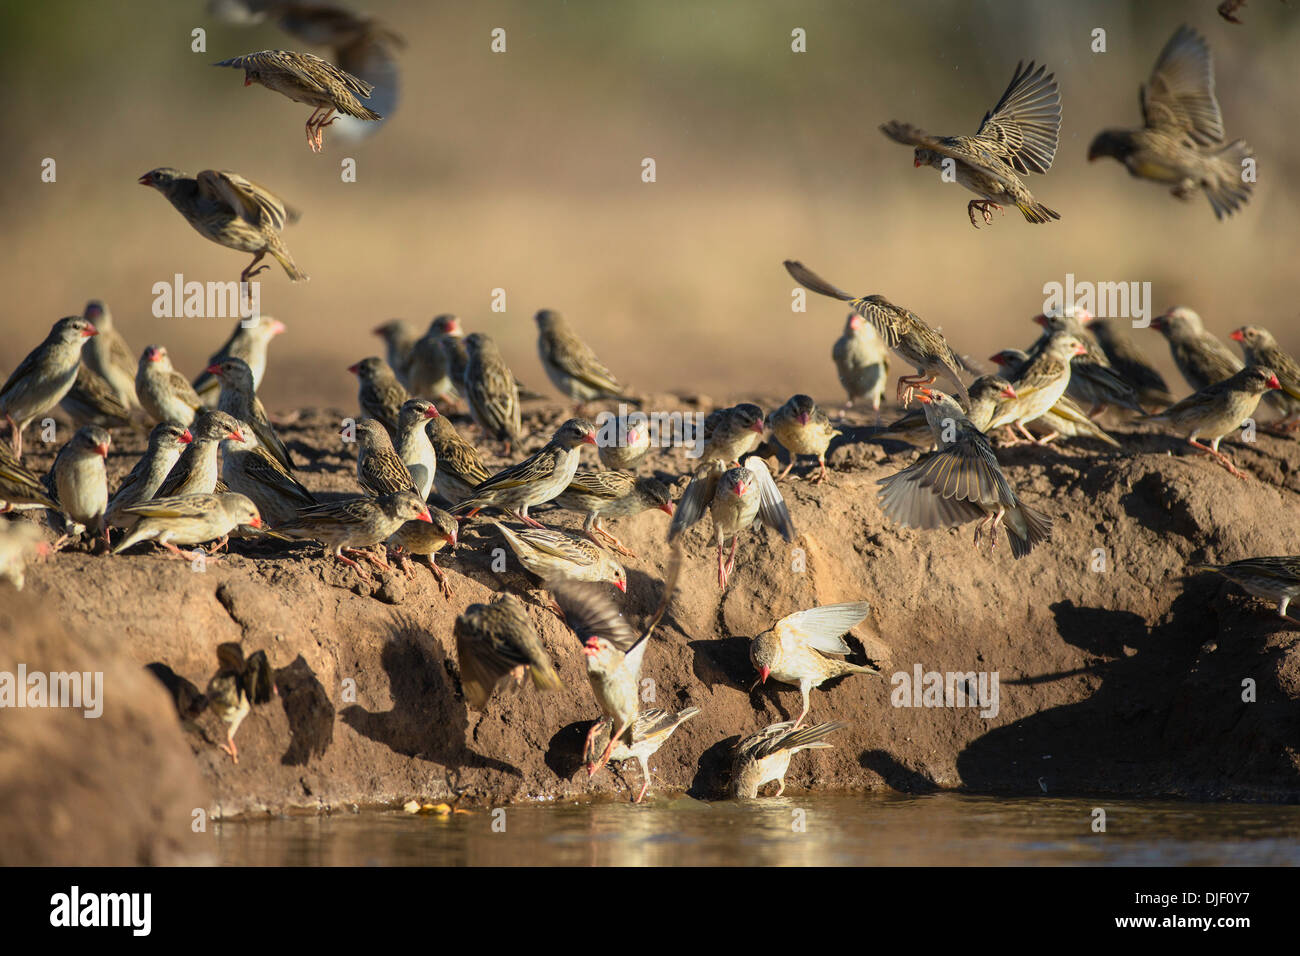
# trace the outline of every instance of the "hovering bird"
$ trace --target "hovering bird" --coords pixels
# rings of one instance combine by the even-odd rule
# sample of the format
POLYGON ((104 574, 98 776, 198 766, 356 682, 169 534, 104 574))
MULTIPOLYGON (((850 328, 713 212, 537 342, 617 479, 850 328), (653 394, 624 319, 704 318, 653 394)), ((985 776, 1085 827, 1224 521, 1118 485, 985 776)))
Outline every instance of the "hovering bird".
MULTIPOLYGON (((700 713, 700 708, 692 706, 675 713, 660 708, 648 709, 638 714, 631 730, 631 743, 617 742, 610 753, 610 761, 637 760, 642 774, 643 785, 632 802, 641 803, 650 785, 651 774, 648 761, 684 722, 700 713)), ((596 724, 594 731, 588 738, 583 757, 584 762, 591 766, 608 745, 612 722, 609 717, 602 717, 596 724)))
POLYGON ((265 50, 220 61, 213 66, 239 68, 245 71, 245 87, 257 83, 282 94, 294 101, 313 106, 314 110, 305 126, 309 146, 314 153, 323 150, 323 128, 332 124, 335 112, 370 121, 377 121, 384 118, 361 103, 359 98, 369 98, 375 89, 372 85, 313 54, 279 50, 265 50))
POLYGON ((515 594, 497 594, 489 604, 473 603, 456 619, 453 629, 461 675, 461 685, 470 708, 482 711, 498 688, 513 682, 513 689, 519 689, 527 676, 539 691, 560 690, 562 684, 535 628, 529 619, 522 601, 515 594))
POLYGON ((208 705, 227 725, 227 737, 222 749, 231 756, 234 763, 238 764, 238 752, 234 739, 236 732, 255 704, 266 704, 277 692, 274 681, 274 676, 265 652, 260 650, 245 658, 241 646, 234 642, 226 642, 217 646, 218 670, 209 682, 205 694, 208 705))
POLYGON ((886 136, 901 144, 914 146, 914 167, 931 166, 983 198, 968 202, 968 214, 972 225, 978 228, 974 213, 979 209, 986 224, 992 224, 991 209, 1001 211, 1003 204, 1014 204, 1029 223, 1044 223, 1061 218, 1059 214, 1036 200, 1017 174, 1046 173, 1050 169, 1058 145, 1061 116, 1060 92, 1054 76, 1032 62, 1019 64, 999 102, 985 116, 974 136, 934 137, 909 124, 891 121, 879 127, 886 136))
POLYGON ((1171 194, 1185 200, 1202 191, 1220 221, 1248 201, 1254 184, 1243 177, 1244 162, 1254 155, 1250 146, 1240 139, 1227 143, 1220 108, 1216 98, 1212 54, 1203 36, 1184 24, 1178 28, 1162 50, 1147 83, 1139 89, 1144 127, 1135 130, 1107 129, 1095 136, 1088 150, 1088 160, 1109 156, 1124 164, 1131 176, 1172 185, 1171 194))
POLYGON ((282 267, 293 282, 310 278, 298 268, 279 234, 285 225, 298 220, 298 214, 266 189, 229 170, 202 170, 193 179, 175 168, 159 167, 141 176, 138 184, 153 187, 164 195, 198 233, 214 242, 232 249, 254 254, 253 261, 240 273, 240 281, 245 282, 270 266, 257 264, 269 253, 282 267))

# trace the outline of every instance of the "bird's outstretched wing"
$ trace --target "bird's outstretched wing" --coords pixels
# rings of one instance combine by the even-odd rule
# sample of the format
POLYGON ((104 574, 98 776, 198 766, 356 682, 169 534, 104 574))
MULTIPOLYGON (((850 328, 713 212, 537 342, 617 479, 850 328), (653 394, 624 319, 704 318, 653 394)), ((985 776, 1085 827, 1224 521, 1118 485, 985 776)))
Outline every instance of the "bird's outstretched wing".
POLYGON ((1060 93, 1054 74, 1047 74, 1045 65, 1036 67, 1032 61, 1027 65, 1019 63, 1006 90, 994 108, 984 116, 976 135, 1020 173, 1046 173, 1051 167, 1058 144, 1061 119, 1060 93))
POLYGON ((1140 100, 1145 127, 1177 134, 1188 134, 1197 144, 1206 145, 1221 142, 1225 134, 1219 106, 1215 94, 1212 54, 1204 38, 1189 26, 1182 25, 1175 32, 1162 51, 1146 84, 1141 87, 1140 100))
POLYGON ((795 535, 795 530, 788 510, 776 484, 764 462, 756 456, 751 456, 746 461, 744 466, 754 477, 755 486, 759 496, 759 519, 766 525, 779 533, 786 542, 793 542, 795 535))
POLYGON ((711 459, 700 466, 678 502, 668 532, 668 542, 672 542, 702 518, 707 511, 716 493, 718 479, 726 471, 726 463, 719 459, 711 459))

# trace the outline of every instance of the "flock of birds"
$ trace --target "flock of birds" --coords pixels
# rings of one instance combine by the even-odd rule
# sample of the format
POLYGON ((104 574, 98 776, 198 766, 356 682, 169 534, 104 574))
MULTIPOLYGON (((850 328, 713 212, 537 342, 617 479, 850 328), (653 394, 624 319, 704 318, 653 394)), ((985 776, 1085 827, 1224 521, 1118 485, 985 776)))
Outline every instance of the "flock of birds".
MULTIPOLYGON (((682 535, 710 514, 720 589, 727 589, 741 533, 761 522, 790 542, 796 531, 779 487, 801 456, 817 459, 813 484, 827 480, 826 452, 840 432, 809 395, 796 395, 768 414, 750 402, 716 410, 705 419, 703 455, 676 503, 667 484, 649 475, 651 431, 631 417, 609 442, 585 412, 595 402, 639 403, 557 311, 536 313, 540 362, 553 386, 577 408, 534 453, 493 471, 480 450, 491 443, 510 459, 528 442, 519 408, 528 396, 487 333, 467 334, 457 316, 440 314, 420 336, 398 319, 378 327, 386 353, 356 362, 360 416, 343 424, 342 438, 355 444, 358 493, 323 501, 294 475, 298 464, 257 395, 271 343, 285 325, 267 316, 240 323, 193 382, 173 369, 166 347, 152 344, 135 358, 102 302, 92 300, 80 314, 61 319, 0 386, 0 412, 10 429, 10 447, 0 446, 0 513, 16 513, 0 523, 0 574, 21 589, 27 560, 74 545, 118 555, 151 542, 186 560, 213 560, 230 537, 317 541, 363 581, 396 563, 409 575, 411 557, 424 558, 447 598, 454 592, 434 556, 457 543, 462 524, 485 516, 524 568, 540 579, 580 643, 600 717, 583 747, 589 775, 611 760, 637 759, 649 787, 649 758, 697 710, 640 709, 639 677, 649 638, 670 604, 682 563, 682 535), (658 609, 639 630, 621 615, 608 586, 627 590, 622 558, 636 556, 603 523, 656 508, 669 514, 669 555, 658 609), (24 465, 23 432, 60 407, 77 427, 43 476, 24 465), (110 494, 105 467, 113 429, 151 427, 147 450, 110 494), (529 511, 546 503, 583 516, 583 534, 544 525, 529 511), (767 435, 786 450, 790 464, 775 477, 765 462, 767 435), (467 439, 444 412, 465 409, 478 441, 467 439), (57 539, 20 512, 49 513, 57 539), (583 446, 595 445, 601 468, 582 467, 583 446)), ((1021 500, 999 464, 993 442, 1090 441, 1119 446, 1099 421, 1106 414, 1167 423, 1236 476, 1247 477, 1218 446, 1268 398, 1282 433, 1300 426, 1300 366, 1258 325, 1234 330, 1240 359, 1183 306, 1154 320, 1192 393, 1179 401, 1120 324, 1069 307, 1037 316, 1042 334, 1028 349, 998 352, 999 375, 985 375, 917 314, 878 295, 852 296, 793 259, 783 265, 797 283, 852 310, 832 355, 848 404, 870 405, 878 426, 892 355, 916 371, 899 377, 896 399, 908 412, 876 433, 917 439, 931 451, 878 484, 884 514, 903 527, 935 530, 977 521, 974 541, 995 548, 1004 531, 1016 559, 1051 537, 1052 517, 1021 500)), ((1220 218, 1250 194, 1233 164, 1250 149, 1224 141, 1208 48, 1198 33, 1181 26, 1166 46, 1142 95, 1144 129, 1100 133, 1089 155, 1120 158, 1134 175, 1173 184, 1175 196, 1203 192, 1220 218)), ((955 164, 956 179, 981 197, 968 206, 971 223, 1012 202, 1031 223, 1060 218, 1031 195, 1017 174, 1048 172, 1058 144, 1061 115, 1056 78, 1032 64, 1017 68, 1010 86, 973 137, 934 137, 901 122, 881 127, 890 137, 913 146, 916 166, 955 164)), ((806 725, 812 689, 835 677, 879 671, 847 661, 846 634, 870 613, 866 601, 815 607, 786 616, 750 643, 757 677, 799 687, 802 712, 739 741, 731 781, 733 794, 752 797, 771 780, 781 785, 793 753, 827 746, 840 721, 806 725)), ((279 236, 295 214, 270 192, 233 172, 156 169, 143 175, 204 237, 255 256, 240 278, 256 276, 269 253, 292 279, 305 279, 279 236)), ((503 593, 463 609, 454 626, 461 683, 469 708, 484 710, 499 689, 529 680, 541 691, 561 688, 555 668, 519 596, 503 593)), ((266 50, 217 64, 242 68, 247 78, 314 107, 306 134, 316 151, 335 110, 367 121, 381 118, 361 104, 371 85, 310 54, 266 50)), ((227 724, 226 750, 238 761, 234 735, 250 708, 276 693, 266 654, 223 644, 206 694, 165 668, 155 669, 187 717, 210 705, 227 724)), ((1215 568, 1253 593, 1277 602, 1281 616, 1300 589, 1300 558, 1273 556, 1215 568)))

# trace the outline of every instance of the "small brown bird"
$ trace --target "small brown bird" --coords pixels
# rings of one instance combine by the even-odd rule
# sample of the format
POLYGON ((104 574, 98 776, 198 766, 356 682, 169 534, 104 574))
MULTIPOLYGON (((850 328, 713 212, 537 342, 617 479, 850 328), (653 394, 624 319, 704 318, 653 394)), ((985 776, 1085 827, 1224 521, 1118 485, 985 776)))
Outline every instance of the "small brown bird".
POLYGON ((385 341, 386 360, 403 386, 409 389, 408 367, 412 347, 417 339, 408 322, 399 318, 395 318, 374 328, 371 332, 385 341))
POLYGON ((84 346, 81 357, 83 362, 108 383, 120 403, 131 409, 139 407, 135 391, 134 380, 137 362, 121 334, 116 330, 111 313, 106 305, 98 300, 90 300, 83 310, 83 318, 94 325, 98 333, 84 346))
POLYGON ((270 266, 257 264, 269 253, 283 268, 293 282, 310 278, 297 267, 279 234, 285 225, 296 221, 299 215, 266 189, 229 170, 202 170, 193 178, 174 168, 160 167, 140 176, 139 184, 155 188, 167 198, 197 232, 215 243, 240 251, 253 254, 254 258, 240 274, 240 282, 245 282, 270 266))
POLYGON ((411 345, 407 370, 409 390, 415 395, 439 401, 458 402, 460 397, 456 384, 463 381, 463 365, 458 369, 453 369, 444 339, 458 340, 463 334, 457 316, 444 314, 434 318, 424 336, 417 339, 411 345))
POLYGON ((743 403, 715 410, 705 418, 703 434, 704 444, 701 456, 704 460, 716 458, 726 463, 739 463, 743 456, 755 450, 764 432, 764 413, 758 405, 751 403, 743 403))
POLYGON ((92 425, 107 429, 131 427, 133 423, 130 409, 107 381, 83 361, 80 366, 73 386, 62 399, 60 406, 76 426, 92 425))
POLYGON ((996 546, 999 528, 1005 526, 1013 556, 1019 560, 1037 544, 1050 538, 1052 519, 1020 501, 1003 474, 987 438, 968 419, 953 398, 935 389, 923 389, 919 394, 938 449, 897 474, 878 480, 880 510, 903 527, 928 529, 954 526, 977 518, 982 519, 975 532, 975 543, 986 534, 991 548, 996 546))
POLYGON ((427 425, 437 460, 437 465, 434 475, 434 486, 437 493, 449 502, 458 503, 472 496, 474 488, 490 477, 490 473, 482 461, 476 449, 458 433, 453 424, 444 416, 437 416, 427 425))
POLYGON ((374 91, 373 85, 312 54, 278 50, 267 50, 235 57, 212 65, 222 67, 245 69, 245 87, 257 83, 291 99, 315 107, 305 126, 309 146, 314 153, 323 150, 323 129, 334 122, 333 115, 337 112, 363 120, 376 121, 384 118, 361 103, 359 98, 369 98, 374 91))
POLYGON ((237 323, 231 335, 216 352, 209 357, 204 370, 193 382, 193 388, 204 403, 215 406, 220 390, 220 383, 216 376, 206 370, 228 358, 242 359, 249 367, 252 374, 254 393, 259 389, 266 369, 269 345, 273 338, 285 332, 287 328, 284 323, 263 314, 255 323, 246 328, 244 319, 237 323))
POLYGON ((142 407, 154 423, 172 422, 185 426, 191 425, 197 412, 204 407, 202 401, 188 381, 173 368, 166 349, 157 345, 150 345, 144 350, 139 361, 135 382, 136 392, 142 407))
POLYGON ((23 465, 7 445, 0 444, 0 515, 15 510, 29 510, 37 508, 44 508, 57 511, 58 507, 49 494, 49 490, 38 475, 23 465))
MULTIPOLYGON (((616 744, 633 745, 632 729, 639 707, 639 675, 649 638, 667 610, 675 591, 681 564, 681 550, 673 548, 665 575, 662 599, 645 628, 639 636, 616 607, 606 590, 593 583, 562 580, 547 583, 563 613, 566 623, 582 644, 588 678, 598 705, 613 727, 608 743, 600 756, 587 764, 588 776, 592 776, 609 760, 616 744)), ((582 751, 588 753, 599 725, 593 722, 582 751)))
POLYGON ((413 491, 400 491, 375 498, 361 496, 322 503, 300 511, 295 519, 274 529, 278 533, 295 538, 315 540, 324 544, 337 559, 355 569, 364 580, 369 581, 372 577, 360 564, 344 555, 344 551, 362 555, 378 568, 387 569, 387 564, 370 552, 360 550, 387 541, 407 520, 432 521, 428 508, 413 491))
POLYGON ((802 711, 793 725, 797 730, 809 712, 809 691, 829 680, 849 674, 880 674, 878 668, 854 664, 828 655, 845 655, 852 652, 842 636, 863 621, 870 611, 870 603, 864 601, 822 606, 788 615, 750 642, 749 656, 760 676, 756 685, 764 683, 770 677, 779 682, 798 685, 802 698, 802 711))
POLYGON ((219 470, 217 457, 221 441, 225 439, 243 442, 244 436, 239 422, 222 411, 206 410, 197 417, 191 430, 193 440, 189 442, 155 494, 158 498, 198 494, 212 494, 218 491, 219 470))
MULTIPOLYGON (((119 554, 141 541, 152 539, 178 557, 195 560, 199 553, 181 551, 175 544, 195 545, 224 538, 236 529, 245 526, 260 530, 262 522, 255 505, 245 496, 232 493, 198 494, 156 498, 126 507, 123 511, 140 519, 113 550, 112 554, 119 554)), ((215 560, 215 556, 207 555, 207 560, 215 560)))
POLYGON ((978 227, 974 214, 978 208, 986 224, 992 223, 991 209, 1002 211, 1002 204, 1013 203, 1029 223, 1042 223, 1060 219, 1060 215, 1035 199, 1016 173, 1048 173, 1057 150, 1061 120, 1061 99, 1055 76, 1033 63, 1019 63, 1007 88, 996 105, 984 117, 974 136, 934 137, 906 123, 891 121, 879 127, 886 136, 901 144, 914 146, 914 167, 929 166, 942 170, 945 181, 955 181, 983 198, 968 203, 968 214, 972 225, 978 227))
POLYGON ((597 446, 599 458, 604 467, 611 470, 631 472, 646 455, 651 447, 651 436, 648 422, 631 421, 619 424, 615 440, 606 439, 606 430, 610 424, 602 424, 597 446))
POLYGON ((1243 175, 1246 161, 1253 156, 1253 149, 1241 139, 1225 144, 1224 126, 1216 97, 1212 55, 1204 37, 1184 24, 1177 29, 1160 54, 1148 82, 1139 89, 1144 128, 1134 130, 1108 129, 1096 135, 1089 148, 1088 160, 1109 156, 1124 164, 1131 176, 1172 185, 1171 194, 1185 200, 1202 191, 1220 221, 1248 201, 1254 184, 1243 175))
POLYGON ((618 399, 638 406, 641 401, 627 397, 625 388, 573 329, 561 314, 546 308, 536 313, 535 320, 538 330, 538 347, 541 364, 557 389, 579 405, 579 409, 590 402, 602 399, 618 399))
POLYGON ((10 441, 17 459, 22 459, 22 433, 30 422, 44 415, 58 405, 75 383, 80 365, 82 349, 87 339, 97 334, 95 326, 80 316, 69 316, 57 321, 41 344, 24 358, 0 388, 0 410, 10 427, 10 441))
POLYGON ((161 422, 151 430, 146 451, 119 485, 108 503, 106 514, 107 524, 112 527, 128 527, 135 523, 136 516, 126 514, 122 509, 153 498, 180 456, 184 447, 191 443, 193 437, 188 428, 173 422, 161 422))
POLYGON ((720 459, 711 459, 699 467, 678 503, 668 533, 668 540, 671 544, 685 531, 701 519, 707 509, 712 516, 717 550, 719 587, 724 591, 735 564, 738 534, 759 521, 776 531, 788 542, 794 541, 795 531, 787 507, 764 462, 756 457, 750 457, 744 465, 728 469, 720 459), (724 561, 723 553, 728 542, 731 547, 729 557, 724 561))
POLYGON ((761 787, 774 780, 780 784, 774 796, 781 796, 785 786, 784 778, 792 756, 800 750, 829 748, 833 746, 825 740, 830 733, 848 727, 847 722, 835 721, 798 729, 793 722, 786 721, 772 724, 755 734, 741 740, 737 745, 731 773, 730 794, 737 798, 756 798, 761 787))
POLYGON ((1073 369, 1072 357, 1086 355, 1086 349, 1081 340, 1067 332, 1052 332, 1047 342, 1038 354, 1029 359, 1010 381, 1016 397, 1004 406, 996 424, 990 422, 989 428, 1005 423, 1019 429, 1027 440, 1046 445, 1055 435, 1040 439, 1034 438, 1025 428, 1025 423, 1037 420, 1053 408, 1064 395, 1070 383, 1073 369))
POLYGON ((413 576, 407 555, 423 556, 445 596, 450 598, 452 592, 445 573, 436 563, 435 556, 445 546, 456 547, 458 539, 458 526, 454 517, 440 508, 429 506, 430 518, 428 522, 419 519, 406 522, 388 538, 387 545, 396 551, 398 564, 409 576, 413 576))
POLYGON ((207 371, 217 377, 221 384, 218 408, 242 424, 246 424, 256 437, 260 447, 274 458, 287 472, 295 467, 290 452, 278 436, 260 399, 255 395, 252 370, 244 360, 230 356, 208 367, 207 371))
POLYGON ((432 402, 418 398, 411 398, 404 403, 399 412, 397 450, 398 456, 408 469, 417 492, 422 499, 427 499, 433 488, 437 467, 437 456, 426 426, 430 420, 438 418, 439 412, 432 402))
POLYGON ((524 568, 544 581, 565 580, 612 583, 621 591, 626 591, 626 573, 623 567, 604 550, 583 539, 559 530, 542 528, 534 529, 514 529, 494 520, 493 524, 501 533, 524 568))
POLYGON ((393 370, 384 360, 377 357, 368 357, 348 367, 348 371, 357 375, 359 384, 358 401, 362 416, 377 420, 388 430, 390 438, 396 438, 401 406, 410 398, 393 370))
POLYGON ((890 349, 916 369, 917 375, 900 377, 896 398, 902 405, 908 404, 916 387, 933 383, 939 374, 943 374, 953 383, 964 402, 969 402, 969 395, 960 375, 960 369, 968 366, 950 346, 941 333, 928 325, 916 314, 905 308, 894 305, 880 295, 855 297, 828 283, 797 261, 785 260, 785 268, 799 284, 816 293, 841 300, 868 321, 890 349))
POLYGON ((358 483, 365 492, 373 496, 378 496, 409 490, 418 495, 418 491, 407 467, 398 455, 387 432, 381 424, 373 419, 362 419, 355 424, 357 452, 356 469, 358 483))
POLYGON ((530 527, 541 528, 541 524, 528 516, 529 507, 555 499, 570 485, 579 465, 582 445, 596 443, 595 426, 586 419, 573 418, 561 425, 547 444, 537 452, 517 464, 504 468, 476 486, 470 497, 457 504, 451 513, 473 517, 481 509, 491 507, 512 513, 530 527))
POLYGON ((495 342, 484 333, 474 333, 465 338, 467 358, 461 390, 466 400, 472 418, 485 435, 504 441, 506 454, 520 442, 522 430, 517 385, 495 342))
POLYGON ((108 498, 105 464, 112 438, 105 429, 95 426, 86 426, 78 430, 60 450, 53 463, 52 474, 59 509, 67 519, 65 534, 55 545, 56 550, 68 537, 78 537, 87 531, 101 536, 108 545, 108 529, 105 520, 108 498))
POLYGON ((1188 572, 1208 571, 1218 573, 1236 583, 1252 595, 1276 603, 1278 616, 1294 623, 1300 624, 1300 619, 1289 616, 1287 612, 1290 602, 1300 597, 1300 556, 1272 556, 1243 559, 1226 565, 1197 564, 1188 566, 1188 572))
POLYGON ((249 432, 241 443, 227 437, 220 443, 221 455, 221 480, 230 491, 244 495, 254 502, 264 520, 273 527, 295 519, 299 510, 319 504, 313 494, 303 485, 272 455, 258 441, 256 435, 249 432))
POLYGON ((1277 377, 1282 391, 1294 399, 1300 399, 1300 365, 1292 356, 1281 349, 1272 333, 1260 326, 1242 326, 1231 333, 1230 337, 1241 345, 1247 362, 1264 366, 1271 369, 1277 377))
MULTIPOLYGON (((1008 416, 1015 414, 1010 401, 1017 397, 1014 389, 1006 379, 992 375, 984 375, 974 381, 969 388, 971 402, 966 414, 973 427, 987 434, 992 428, 1008 423, 1008 416)), ((934 441, 923 406, 909 411, 881 431, 881 434, 898 435, 913 443, 934 448, 934 441)), ((1020 352, 1021 359, 1019 364, 1023 365, 1029 356, 1020 352)))
MULTIPOLYGON (((631 730, 631 743, 617 742, 610 752, 610 761, 637 760, 641 771, 643 783, 633 802, 639 804, 643 800, 651 781, 649 760, 683 723, 700 713, 700 708, 692 706, 675 713, 660 708, 648 709, 638 713, 631 730)), ((591 768, 608 745, 612 724, 610 717, 602 717, 588 737, 582 760, 591 768)))
POLYGON ((881 338, 862 316, 852 311, 847 318, 844 333, 833 343, 832 356, 839 379, 848 397, 844 411, 852 407, 856 400, 869 400, 878 423, 880 405, 887 384, 889 361, 889 352, 881 338))
POLYGON ((1198 391, 1208 386, 1225 380, 1243 368, 1244 364, 1223 342, 1205 330, 1200 315, 1186 306, 1178 306, 1151 320, 1151 327, 1162 333, 1167 339, 1173 359, 1184 379, 1192 389, 1198 391))
POLYGON ((1140 402, 1151 405, 1167 405, 1172 399, 1162 374, 1152 366, 1136 343, 1120 331, 1120 320, 1091 317, 1085 323, 1086 329, 1094 335, 1113 369, 1137 392, 1140 402))
POLYGON ((494 693, 504 685, 513 684, 513 690, 521 687, 526 677, 531 677, 534 687, 541 691, 560 690, 562 684, 536 630, 528 617, 522 601, 513 594, 497 594, 489 604, 472 604, 456 619, 453 630, 457 647, 457 657, 461 673, 461 684, 468 706, 475 710, 483 710, 494 693))
POLYGON ((554 501, 559 507, 585 515, 584 531, 592 541, 607 543, 619 553, 634 557, 633 553, 603 527, 603 517, 632 516, 655 507, 671 516, 674 511, 669 489, 661 482, 652 478, 638 478, 626 472, 614 471, 588 471, 578 470, 570 484, 554 501))
POLYGON ((267 703, 277 692, 274 681, 274 676, 265 652, 260 650, 245 658, 240 643, 228 642, 217 646, 218 671, 209 681, 206 691, 208 705, 227 725, 227 742, 222 747, 238 764, 238 753, 234 738, 239 727, 251 710, 252 706, 267 703))
POLYGON ((1148 421, 1167 422, 1186 432, 1188 443, 1198 450, 1214 457, 1233 475, 1244 479, 1249 476, 1235 467, 1229 458, 1218 450, 1221 439, 1242 425, 1246 419, 1253 415, 1263 394, 1269 389, 1280 389, 1281 385, 1276 375, 1267 367, 1251 364, 1224 381, 1206 387, 1156 414, 1146 416, 1148 421), (1209 446, 1197 442, 1198 436, 1210 439, 1209 446))
POLYGON ((1067 393, 1079 403, 1090 406, 1094 413, 1109 405, 1119 406, 1141 414, 1145 413, 1136 390, 1113 369, 1104 351, 1082 324, 1092 318, 1087 311, 1071 309, 1065 310, 1053 310, 1051 314, 1040 314, 1033 320, 1045 329, 1039 341, 1044 347, 1053 334, 1064 333, 1071 335, 1083 345, 1084 353, 1076 354, 1070 362, 1071 370, 1067 393))
POLYGON ((840 436, 841 432, 831 426, 828 416, 818 407, 810 396, 799 394, 794 396, 769 416, 768 425, 779 442, 790 454, 790 462, 777 478, 784 478, 794 466, 796 458, 801 455, 816 456, 819 466, 819 474, 812 482, 817 485, 826 479, 825 452, 834 438, 840 436))

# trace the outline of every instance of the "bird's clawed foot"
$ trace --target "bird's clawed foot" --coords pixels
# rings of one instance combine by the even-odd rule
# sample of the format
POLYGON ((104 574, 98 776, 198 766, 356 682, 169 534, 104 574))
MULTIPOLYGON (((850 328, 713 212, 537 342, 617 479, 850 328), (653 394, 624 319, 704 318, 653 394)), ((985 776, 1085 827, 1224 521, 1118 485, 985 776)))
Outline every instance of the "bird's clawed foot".
POLYGON ((1005 216, 1005 211, 1002 206, 989 200, 973 200, 968 203, 968 213, 972 226, 979 228, 979 224, 976 222, 975 215, 976 208, 980 211, 985 224, 991 225, 993 221, 990 210, 995 209, 1005 216))
POLYGON ((587 533, 588 538, 598 545, 607 545, 617 553, 634 559, 638 556, 617 538, 602 527, 597 526, 587 533))

